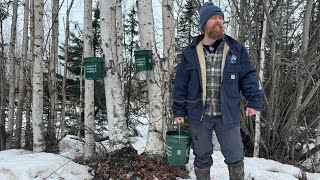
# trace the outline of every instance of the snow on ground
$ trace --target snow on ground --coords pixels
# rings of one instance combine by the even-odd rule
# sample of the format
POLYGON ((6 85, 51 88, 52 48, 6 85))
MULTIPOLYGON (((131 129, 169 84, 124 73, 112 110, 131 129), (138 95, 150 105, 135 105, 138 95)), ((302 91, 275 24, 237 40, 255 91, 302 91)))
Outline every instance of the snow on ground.
MULTIPOLYGON (((48 153, 38 153, 22 150, 14 150, 0 151, 0 180, 38 180, 47 179, 58 180, 62 179, 67 180, 75 180, 92 179, 92 176, 88 172, 89 168, 86 166, 77 164, 71 161, 69 158, 74 158, 83 155, 83 141, 77 139, 77 137, 68 135, 60 141, 60 155, 48 153)), ((300 169, 290 165, 282 164, 278 162, 261 158, 251 158, 247 157, 244 159, 245 167, 245 176, 247 180, 297 180, 300 175, 300 169)), ((228 180, 228 170, 223 157, 220 151, 214 151, 213 156, 212 154, 214 164, 211 168, 211 180, 228 180)), ((140 155, 145 150, 148 127, 141 125, 137 128, 142 137, 133 137, 129 140, 140 155)), ((191 149, 189 161, 186 167, 189 172, 190 179, 194 180, 195 176, 193 168, 194 155, 191 149)), ((320 173, 307 173, 307 180, 320 180, 320 173)), ((100 151, 105 147, 107 148, 108 141, 103 141, 105 142, 95 144, 99 147, 100 151)))
POLYGON ((136 128, 138 132, 141 136, 142 137, 134 137, 130 138, 130 141, 132 145, 137 151, 137 152, 139 155, 143 152, 146 147, 147 139, 148 126, 144 125, 140 125, 136 127, 136 128))
MULTIPOLYGON (((244 161, 245 167, 245 179, 250 180, 254 179, 255 180, 298 180, 298 177, 300 177, 300 169, 296 167, 290 165, 282 164, 278 162, 272 160, 268 160, 261 158, 253 158, 245 157, 244 161)), ((224 157, 220 151, 214 151, 212 156, 213 160, 213 165, 211 168, 211 180, 229 180, 228 171, 227 165, 224 162, 224 157)), ((189 161, 186 167, 192 180, 197 178, 195 177, 193 165, 194 155, 191 149, 189 161)), ((307 173, 307 180, 320 180, 320 173, 307 173)))
POLYGON ((48 153, 35 153, 30 151, 22 150, 17 150, 13 149, 13 150, 0 151, 0 180, 39 180, 48 179, 57 180, 62 179, 69 180, 92 179, 92 176, 88 173, 89 167, 81 165, 75 163, 69 159, 56 154, 48 153))
MULTIPOLYGON (((83 156, 84 154, 84 140, 83 138, 79 139, 79 137, 71 135, 67 135, 62 139, 60 140, 59 145, 59 154, 65 157, 72 159, 83 156)), ((100 154, 100 153, 104 153, 109 151, 108 144, 108 140, 101 142, 96 142, 96 152, 100 154)))
POLYGON ((84 144, 83 142, 76 139, 78 137, 70 135, 66 135, 61 141, 60 139, 59 146, 59 154, 66 157, 73 159, 77 157, 79 157, 84 154, 84 144))

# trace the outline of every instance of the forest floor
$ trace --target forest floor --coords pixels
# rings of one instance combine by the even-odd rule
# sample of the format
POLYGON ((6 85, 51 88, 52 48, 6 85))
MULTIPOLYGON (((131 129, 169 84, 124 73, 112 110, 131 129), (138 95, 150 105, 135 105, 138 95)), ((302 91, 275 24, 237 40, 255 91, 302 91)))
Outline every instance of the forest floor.
POLYGON ((109 154, 103 159, 99 160, 99 162, 94 164, 92 167, 95 173, 94 180, 108 179, 135 180, 152 180, 156 178, 160 180, 165 179, 176 179, 177 177, 184 178, 188 178, 188 172, 185 168, 185 166, 175 166, 167 164, 164 160, 158 160, 155 158, 149 157, 145 155, 138 155, 135 149, 131 147, 127 147, 109 154))

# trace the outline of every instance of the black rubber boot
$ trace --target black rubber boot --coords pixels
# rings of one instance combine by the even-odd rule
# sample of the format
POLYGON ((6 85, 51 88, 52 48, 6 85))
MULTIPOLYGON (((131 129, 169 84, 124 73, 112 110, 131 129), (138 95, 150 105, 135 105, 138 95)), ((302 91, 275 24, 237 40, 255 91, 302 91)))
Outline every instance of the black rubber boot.
POLYGON ((202 168, 202 169, 195 167, 195 169, 194 167, 195 171, 196 179, 199 180, 208 180, 212 179, 210 177, 210 168, 202 168))
POLYGON ((232 180, 244 180, 244 165, 243 161, 240 162, 232 165, 228 165, 229 175, 229 179, 232 180))

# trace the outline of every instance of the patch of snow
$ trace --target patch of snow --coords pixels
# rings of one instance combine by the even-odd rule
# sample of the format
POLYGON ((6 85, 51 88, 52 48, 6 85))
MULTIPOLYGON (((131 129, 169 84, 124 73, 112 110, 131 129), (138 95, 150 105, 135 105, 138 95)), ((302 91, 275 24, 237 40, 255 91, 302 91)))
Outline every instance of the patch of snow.
POLYGON ((30 151, 22 150, 14 150, 0 151, 0 180, 31 180, 54 179, 92 179, 93 177, 88 173, 89 167, 82 165, 77 164, 73 162, 69 159, 56 154, 48 153, 35 153, 30 151))

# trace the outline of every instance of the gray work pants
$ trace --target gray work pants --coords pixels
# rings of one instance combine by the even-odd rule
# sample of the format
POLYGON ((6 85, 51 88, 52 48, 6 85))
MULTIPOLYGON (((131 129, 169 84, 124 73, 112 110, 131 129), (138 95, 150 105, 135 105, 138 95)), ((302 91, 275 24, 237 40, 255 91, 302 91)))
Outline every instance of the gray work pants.
POLYGON ((213 163, 212 157, 211 156, 213 152, 212 135, 213 129, 214 129, 221 148, 221 151, 225 159, 225 164, 231 165, 243 161, 243 145, 241 136, 240 131, 240 126, 230 128, 223 125, 222 118, 221 116, 204 116, 202 121, 196 120, 190 120, 190 124, 191 128, 193 143, 193 152, 195 156, 194 166, 198 168, 204 168, 211 167, 213 163))

